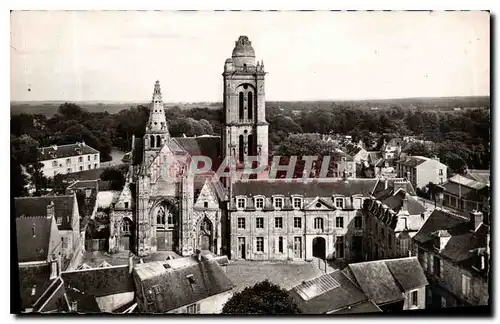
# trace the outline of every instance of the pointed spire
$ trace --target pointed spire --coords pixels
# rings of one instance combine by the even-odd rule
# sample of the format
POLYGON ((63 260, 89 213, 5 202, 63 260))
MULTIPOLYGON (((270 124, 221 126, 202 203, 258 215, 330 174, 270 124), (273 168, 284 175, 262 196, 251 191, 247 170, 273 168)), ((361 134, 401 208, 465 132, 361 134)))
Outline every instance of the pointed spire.
MULTIPOLYGON (((160 84, 158 80, 154 83, 154 88, 152 102, 150 110, 148 123, 146 126, 146 133, 150 133, 159 134, 168 133, 168 127, 165 114, 164 105, 162 99, 160 84)), ((157 138, 155 142, 158 140, 157 138)))
POLYGON ((154 88, 153 97, 152 101, 153 103, 162 102, 162 100, 161 89, 160 84, 158 79, 155 83, 154 88))

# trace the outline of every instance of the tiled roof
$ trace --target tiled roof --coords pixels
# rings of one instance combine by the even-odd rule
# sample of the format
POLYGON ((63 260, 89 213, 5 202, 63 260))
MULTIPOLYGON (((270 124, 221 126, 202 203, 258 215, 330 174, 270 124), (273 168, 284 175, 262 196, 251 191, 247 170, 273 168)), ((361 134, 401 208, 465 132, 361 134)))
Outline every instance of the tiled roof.
POLYGON ((201 136, 199 137, 177 137, 172 139, 176 142, 186 151, 192 156, 204 156, 209 157, 212 161, 212 170, 216 170, 222 162, 221 157, 221 138, 218 136, 201 136))
POLYGON ((395 302, 402 300, 404 296, 395 279, 383 259, 379 261, 375 261, 356 263, 351 263, 348 267, 354 276, 356 281, 368 298, 374 301, 378 305, 395 302))
POLYGON ((441 185, 444 189, 445 192, 452 194, 459 197, 462 197, 468 200, 482 202, 484 197, 489 194, 489 187, 482 183, 460 176, 459 177, 455 176, 445 183, 441 185), (464 183, 460 180, 465 180, 464 183), (457 182, 453 181, 456 180, 457 182))
POLYGON ((99 151, 89 146, 84 143, 76 143, 74 144, 61 145, 57 146, 57 145, 47 147, 39 148, 38 151, 38 157, 40 161, 50 160, 58 158, 64 158, 74 156, 84 155, 91 154, 98 154, 99 151))
POLYGON ((418 156, 410 156, 398 161, 398 163, 408 167, 415 167, 429 160, 430 159, 418 156))
POLYGON ((98 169, 94 169, 71 173, 63 175, 65 180, 68 181, 82 180, 80 181, 88 180, 96 180, 100 179, 100 175, 104 172, 105 168, 100 168, 98 169))
POLYGON ((55 215, 56 219, 62 218, 62 224, 58 226, 59 230, 70 230, 73 222, 73 210, 74 196, 70 195, 66 195, 64 196, 53 196, 31 197, 23 197, 15 198, 15 206, 14 206, 16 217, 20 217, 47 216, 47 206, 54 202, 55 215))
POLYGON ((424 243, 434 238, 430 234, 438 230, 455 230, 453 229, 461 230, 461 228, 465 228, 465 230, 468 230, 469 223, 469 219, 465 217, 451 213, 440 208, 436 208, 430 215, 419 231, 413 239, 420 243, 424 243))
POLYGON ((387 266, 389 270, 403 290, 404 291, 409 291, 417 288, 422 287, 428 284, 426 277, 421 267, 417 257, 408 257, 410 258, 405 258, 386 260, 383 261, 387 266))
POLYGON ((73 183, 67 187, 67 190, 76 189, 97 189, 98 187, 98 180, 96 179, 92 180, 82 180, 80 181, 78 180, 73 183))
POLYGON ((404 202, 406 196, 406 207, 409 215, 419 215, 427 210, 422 203, 414 196, 409 195, 404 190, 399 190, 393 195, 381 201, 385 204, 397 213, 402 209, 404 202))
POLYGON ((355 305, 346 308, 336 312, 332 313, 332 314, 336 315, 353 314, 362 314, 379 313, 383 311, 372 301, 368 300, 355 305))
POLYGON ((314 278, 296 286, 289 291, 290 295, 304 314, 323 314, 338 309, 344 308, 367 300, 367 298, 361 289, 348 279, 340 270, 324 275, 318 278, 326 277, 330 277, 338 284, 336 287, 305 301, 301 296, 303 290, 311 291, 319 289, 314 286, 314 278))
POLYGON ((466 174, 465 177, 468 177, 472 179, 489 185, 490 183, 490 170, 485 170, 469 169, 466 174))
POLYGON ((50 278, 51 270, 50 265, 46 264, 47 265, 27 266, 23 266, 19 267, 19 280, 21 300, 21 305, 22 309, 31 307, 43 293, 47 289, 51 282, 50 278), (35 293, 36 294, 32 295, 33 288, 35 288, 35 293))
POLYGON ((479 248, 486 247, 486 235, 489 231, 489 226, 481 224, 475 232, 468 232, 458 235, 454 235, 450 238, 441 252, 441 256, 442 255, 451 260, 455 262, 461 262, 466 260, 474 256, 473 250, 479 248))
POLYGON ((416 196, 416 193, 414 189, 412 184, 408 181, 407 181, 402 178, 379 178, 377 182, 372 194, 376 199, 383 199, 388 197, 393 194, 395 187, 395 183, 403 182, 406 184, 402 187, 409 195, 416 196))
POLYGON ((67 291, 72 290, 76 290, 92 296, 99 297, 128 292, 134 292, 134 287, 132 275, 130 274, 128 265, 123 266, 116 266, 63 272, 61 276, 64 281, 65 285, 67 291))
POLYGON ((50 246, 50 239, 52 223, 52 219, 44 217, 22 217, 16 219, 17 253, 18 251, 18 262, 23 262, 42 261, 47 260, 50 246), (34 230, 35 235, 32 234, 34 230))
POLYGON ((351 179, 347 181, 339 180, 333 180, 329 179, 326 181, 310 181, 305 183, 302 181, 288 181, 281 179, 273 180, 249 180, 245 182, 235 182, 232 187, 232 196, 243 195, 250 196, 259 195, 263 195, 268 197, 279 194, 286 196, 294 194, 302 195, 306 197, 328 197, 334 195, 352 196, 358 194, 369 196, 376 183, 377 179, 351 179))
POLYGON ((208 260, 204 258, 200 262, 191 257, 170 260, 163 262, 158 261, 140 264, 137 264, 134 269, 134 278, 137 289, 143 291, 148 302, 152 302, 147 309, 141 311, 146 312, 163 313, 227 291, 235 287, 216 260, 208 260), (166 263, 168 269, 164 268, 166 263))

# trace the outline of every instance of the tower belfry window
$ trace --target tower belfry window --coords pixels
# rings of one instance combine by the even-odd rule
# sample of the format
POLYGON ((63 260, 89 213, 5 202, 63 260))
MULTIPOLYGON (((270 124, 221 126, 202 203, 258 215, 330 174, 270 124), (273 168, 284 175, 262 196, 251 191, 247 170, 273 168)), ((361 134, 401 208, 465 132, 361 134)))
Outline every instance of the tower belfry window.
POLYGON ((253 94, 250 90, 250 92, 248 92, 248 119, 252 119, 253 117, 253 94))
POLYGON ((150 138, 151 143, 150 144, 151 147, 155 147, 155 139, 154 135, 151 135, 150 138))
POLYGON ((158 147, 162 146, 161 145, 161 139, 160 135, 157 135, 157 140, 156 138, 157 146, 158 147))
POLYGON ((239 95, 239 119, 244 119, 244 96, 243 92, 240 92, 239 95))
POLYGON ((243 162, 244 158, 244 137, 245 136, 241 135, 239 137, 239 162, 243 162))

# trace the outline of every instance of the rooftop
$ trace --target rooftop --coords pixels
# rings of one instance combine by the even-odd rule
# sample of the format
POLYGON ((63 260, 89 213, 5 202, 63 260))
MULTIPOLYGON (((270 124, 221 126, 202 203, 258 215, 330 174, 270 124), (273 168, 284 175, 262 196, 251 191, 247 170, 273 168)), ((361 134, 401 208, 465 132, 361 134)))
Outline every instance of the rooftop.
POLYGON ((45 147, 39 148, 38 151, 39 160, 42 161, 68 157, 84 155, 91 154, 97 154, 101 152, 85 144, 84 142, 80 143, 74 143, 76 144, 56 145, 45 147))
POLYGON ((65 195, 63 196, 52 196, 30 197, 19 197, 15 198, 15 203, 14 207, 16 218, 23 217, 47 216, 47 206, 54 202, 54 212, 56 219, 62 219, 61 225, 58 225, 59 230, 71 229, 73 221, 74 195, 65 195))
POLYGON ((269 197, 273 195, 279 195, 290 196, 294 194, 301 195, 308 197, 329 197, 333 195, 351 196, 356 195, 362 195, 369 196, 374 188, 378 179, 350 179, 346 181, 335 179, 312 179, 306 183, 300 179, 290 181, 286 179, 267 179, 265 180, 252 180, 236 182, 233 184, 232 191, 233 196, 242 195, 250 196, 259 195, 263 195, 269 197))
POLYGON ((142 311, 158 313, 163 313, 187 305, 191 304, 202 299, 231 290, 235 286, 227 276, 217 260, 202 256, 200 261, 191 257, 168 260, 163 262, 157 261, 147 263, 137 264, 133 270, 135 283, 137 288, 143 291, 147 300, 152 303, 148 304, 148 308, 142 311))

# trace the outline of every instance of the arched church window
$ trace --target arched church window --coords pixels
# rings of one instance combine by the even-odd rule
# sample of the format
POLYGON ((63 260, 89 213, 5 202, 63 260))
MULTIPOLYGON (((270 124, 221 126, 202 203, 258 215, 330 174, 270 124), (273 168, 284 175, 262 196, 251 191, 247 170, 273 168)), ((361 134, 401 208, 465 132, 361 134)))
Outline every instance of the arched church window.
POLYGON ((253 117, 253 95, 251 91, 249 92, 248 93, 248 119, 252 119, 253 117))
POLYGON ((243 92, 240 92, 239 95, 239 119, 244 119, 244 96, 243 92))
POLYGON ((156 142, 157 140, 157 147, 160 147, 161 145, 161 139, 160 135, 157 135, 156 142))
POLYGON ((167 226, 170 228, 174 227, 174 219, 172 213, 169 211, 167 211, 167 226))
POLYGON ((165 225, 165 212, 164 207, 160 207, 157 212, 157 225, 165 225))
POLYGON ((121 229, 122 230, 122 234, 130 234, 130 222, 128 220, 124 219, 123 218, 121 229))
POLYGON ((151 147, 155 147, 155 139, 154 135, 151 135, 150 138, 150 145, 151 147))

